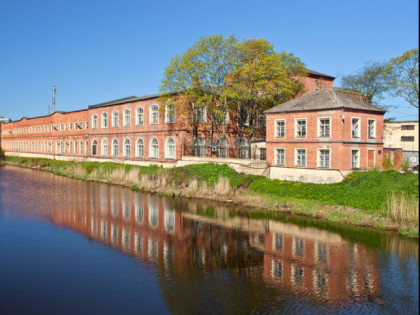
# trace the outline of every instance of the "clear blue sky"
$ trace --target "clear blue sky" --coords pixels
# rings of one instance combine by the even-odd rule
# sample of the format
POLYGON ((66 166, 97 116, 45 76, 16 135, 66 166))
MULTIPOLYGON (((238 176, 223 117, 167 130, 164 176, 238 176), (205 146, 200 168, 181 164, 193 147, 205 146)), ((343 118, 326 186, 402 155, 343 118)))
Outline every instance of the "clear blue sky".
MULTIPOLYGON (((335 87, 340 86, 340 77, 360 69, 365 61, 386 61, 418 46, 419 21, 417 0, 293 1, 288 0, 266 1, 218 1, 139 1, 73 0, 69 1, 25 0, 21 1, 0 0, 0 115, 16 120, 24 116, 31 117, 47 114, 53 83, 57 87, 56 110, 68 111, 82 109, 90 105, 128 96, 141 96, 159 92, 159 85, 165 68, 175 54, 182 53, 200 37, 216 34, 233 35, 239 38, 263 38, 271 42, 277 51, 292 52, 302 60, 308 68, 337 77, 335 87)), ((418 120, 418 112, 402 100, 388 99, 384 103, 399 107, 388 112, 385 117, 394 117, 400 120, 418 120)))

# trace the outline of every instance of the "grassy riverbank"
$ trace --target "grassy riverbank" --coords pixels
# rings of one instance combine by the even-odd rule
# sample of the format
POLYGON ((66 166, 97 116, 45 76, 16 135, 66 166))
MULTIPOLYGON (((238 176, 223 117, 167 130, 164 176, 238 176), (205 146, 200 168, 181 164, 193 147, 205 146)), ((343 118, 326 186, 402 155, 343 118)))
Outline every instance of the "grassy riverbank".
POLYGON ((381 172, 377 171, 352 173, 341 183, 324 185, 274 180, 259 176, 240 174, 227 166, 209 163, 168 169, 156 166, 145 167, 115 163, 83 162, 74 162, 35 158, 7 157, 5 163, 46 170, 56 174, 80 179, 124 185, 136 190, 158 192, 162 194, 211 199, 225 201, 246 206, 262 208, 271 211, 278 211, 320 218, 339 223, 371 227, 384 230, 393 230, 410 237, 418 237, 418 194, 419 178, 417 174, 401 174, 395 171, 381 172))

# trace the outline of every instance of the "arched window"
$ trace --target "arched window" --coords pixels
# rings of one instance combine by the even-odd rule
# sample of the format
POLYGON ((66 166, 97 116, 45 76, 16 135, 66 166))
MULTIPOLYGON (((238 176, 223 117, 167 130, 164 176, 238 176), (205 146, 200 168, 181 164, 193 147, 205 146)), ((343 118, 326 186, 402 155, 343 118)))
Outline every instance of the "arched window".
POLYGON ((174 123, 175 121, 175 106, 174 104, 170 104, 165 107, 165 122, 168 123, 174 123))
POLYGON ((102 128, 108 128, 108 117, 107 113, 102 113, 102 128))
POLYGON ((78 153, 78 141, 75 141, 74 144, 74 152, 76 156, 78 153))
POLYGON ((80 154, 83 155, 83 140, 81 140, 80 143, 80 154))
POLYGON ((144 123, 144 109, 142 107, 138 107, 140 108, 137 108, 137 112, 136 123, 138 125, 143 125, 144 123))
POLYGON ((228 147, 226 138, 219 138, 216 143, 216 157, 227 157, 228 155, 228 147))
POLYGON ((112 145, 112 156, 114 157, 118 157, 119 149, 118 140, 116 139, 114 139, 112 145))
POLYGON ((125 109, 127 110, 124 110, 124 115, 123 126, 130 126, 131 117, 131 113, 129 109, 125 109))
POLYGON ((143 139, 139 138, 138 140, 137 138, 136 147, 136 157, 143 158, 144 156, 144 144, 143 139))
POLYGON ((127 137, 124 142, 124 157, 130 157, 131 155, 131 143, 129 139, 127 137))
POLYGON ((95 113, 92 117, 92 128, 95 129, 97 128, 97 122, 98 118, 96 114, 95 113))
POLYGON ((158 124, 159 122, 159 106, 157 105, 153 105, 151 106, 150 117, 150 124, 158 124))
POLYGON ((151 139, 150 146, 150 152, 149 157, 152 158, 159 158, 159 143, 158 141, 155 137, 151 139))
POLYGON ((107 140, 105 137, 102 141, 101 150, 101 155, 103 156, 107 156, 108 154, 108 145, 107 140))
POLYGON ((97 140, 93 140, 92 145, 92 155, 95 156, 97 155, 97 140))
POLYGON ((205 139, 202 137, 198 137, 194 139, 194 149, 193 147, 194 152, 194 156, 203 157, 207 156, 206 155, 206 150, 205 139))
POLYGON ((116 111, 115 110, 112 114, 112 127, 118 127, 119 125, 119 113, 116 111))
POLYGON ((176 146, 175 141, 172 137, 168 137, 166 141, 165 152, 165 158, 170 159, 175 159, 176 153, 176 146))

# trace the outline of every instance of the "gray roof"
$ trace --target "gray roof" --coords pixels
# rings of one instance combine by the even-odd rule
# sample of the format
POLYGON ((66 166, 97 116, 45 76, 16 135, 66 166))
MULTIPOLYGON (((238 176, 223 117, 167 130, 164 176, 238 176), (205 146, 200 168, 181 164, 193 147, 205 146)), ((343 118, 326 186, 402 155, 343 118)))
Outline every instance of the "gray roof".
POLYGON ((308 74, 317 76, 321 76, 329 78, 335 79, 335 77, 328 75, 318 72, 312 70, 307 68, 303 68, 303 71, 308 73, 308 74))
POLYGON ((88 106, 89 109, 94 108, 103 107, 121 104, 127 103, 144 100, 162 97, 163 96, 172 94, 176 94, 178 92, 169 92, 167 93, 162 93, 150 95, 145 96, 141 97, 132 96, 103 103, 88 106))
POLYGON ((371 111, 385 113, 386 111, 379 107, 367 103, 349 95, 341 90, 333 89, 319 89, 287 102, 283 103, 264 112, 265 114, 307 111, 313 111, 335 109, 341 109, 345 108, 349 109, 371 111))

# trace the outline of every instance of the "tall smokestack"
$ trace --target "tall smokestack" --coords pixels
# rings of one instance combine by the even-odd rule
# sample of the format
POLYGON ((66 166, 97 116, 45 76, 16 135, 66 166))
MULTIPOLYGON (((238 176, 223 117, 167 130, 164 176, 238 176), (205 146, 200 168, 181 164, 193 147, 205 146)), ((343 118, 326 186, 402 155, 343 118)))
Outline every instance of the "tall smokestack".
POLYGON ((56 89, 55 85, 53 85, 52 92, 52 113, 56 112, 55 111, 55 97, 56 89))

